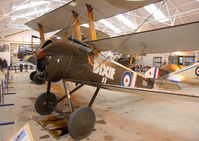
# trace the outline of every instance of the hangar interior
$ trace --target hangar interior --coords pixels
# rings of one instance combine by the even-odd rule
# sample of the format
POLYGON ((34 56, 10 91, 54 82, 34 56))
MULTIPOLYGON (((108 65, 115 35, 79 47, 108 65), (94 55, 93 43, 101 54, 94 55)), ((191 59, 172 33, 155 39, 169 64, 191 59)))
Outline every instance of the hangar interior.
POLYGON ((94 0, 7 0, 0 2, 0 115, 0 141, 43 141, 70 140, 113 141, 179 141, 177 140, 195 141, 199 140, 199 128, 196 124, 199 120, 198 104, 199 98, 198 89, 199 81, 199 42, 198 38, 199 32, 199 0, 117 0, 104 0, 100 1, 94 0))

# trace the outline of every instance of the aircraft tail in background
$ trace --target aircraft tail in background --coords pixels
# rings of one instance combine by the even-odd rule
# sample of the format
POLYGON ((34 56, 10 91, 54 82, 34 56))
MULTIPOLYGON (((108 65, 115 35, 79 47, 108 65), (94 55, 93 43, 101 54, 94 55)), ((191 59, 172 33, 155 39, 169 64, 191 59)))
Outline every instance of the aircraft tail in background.
POLYGON ((168 75, 169 73, 169 71, 156 67, 154 67, 150 69, 145 73, 145 77, 149 78, 158 79, 163 77, 164 76, 168 75))
POLYGON ((171 81, 176 82, 182 81, 187 79, 191 79, 194 78, 199 77, 199 63, 195 63, 195 64, 189 66, 182 69, 178 71, 173 72, 163 78, 166 79, 167 79, 171 81))
POLYGON ((182 80, 190 79, 194 78, 199 77, 199 63, 196 63, 187 67, 185 67, 180 70, 170 73, 167 71, 163 69, 160 69, 156 67, 154 67, 150 69, 145 73, 145 77, 147 77, 148 78, 169 80, 175 82, 184 81, 182 80))

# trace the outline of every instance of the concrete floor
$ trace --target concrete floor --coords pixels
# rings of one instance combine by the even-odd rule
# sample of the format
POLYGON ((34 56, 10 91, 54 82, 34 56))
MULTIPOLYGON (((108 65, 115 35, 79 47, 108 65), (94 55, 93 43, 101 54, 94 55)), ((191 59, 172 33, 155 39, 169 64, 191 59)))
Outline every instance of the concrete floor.
MULTIPOLYGON (((97 120, 95 128, 96 130, 87 138, 83 141, 157 141, 199 141, 199 99, 193 98, 186 99, 185 97, 161 95, 157 96, 151 95, 139 95, 105 90, 101 89, 93 106, 94 112, 95 110, 97 120)), ((42 117, 36 113, 34 107, 34 103, 37 96, 46 91, 46 84, 42 85, 33 85, 29 79, 29 73, 24 72, 22 73, 15 73, 14 78, 15 83, 14 83, 16 95, 12 95, 6 96, 6 103, 15 103, 15 106, 9 107, 0 107, 0 122, 15 121, 15 125, 0 126, 0 141, 6 141, 22 127, 26 123, 30 124, 33 136, 36 141, 57 141, 35 121, 35 118, 42 117)), ((84 86, 73 95, 72 96, 73 103, 76 108, 80 106, 86 106, 92 95, 95 90, 95 87, 84 86)), ((52 85, 52 91, 59 97, 63 95, 64 91, 59 82, 52 85)), ((186 85, 189 91, 194 91, 198 93, 199 88, 196 86, 191 87, 186 85)), ((65 111, 68 109, 66 108, 65 101, 58 105, 58 107, 65 111)), ((73 140, 70 136, 60 140, 61 141, 69 141, 73 140)), ((71 89, 75 84, 70 83, 71 89)))

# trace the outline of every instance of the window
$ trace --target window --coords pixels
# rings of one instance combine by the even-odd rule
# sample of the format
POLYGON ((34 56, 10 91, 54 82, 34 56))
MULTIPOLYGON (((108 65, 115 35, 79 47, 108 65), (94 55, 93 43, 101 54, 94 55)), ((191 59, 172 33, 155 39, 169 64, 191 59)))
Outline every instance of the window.
MULTIPOLYGON (((177 64, 177 56, 171 56, 171 64, 177 64)), ((169 58, 168 57, 168 59, 169 59, 169 58)), ((168 62, 169 62, 169 61, 168 60, 168 62)))
POLYGON ((153 66, 156 67, 161 67, 162 63, 162 57, 153 57, 153 66))
POLYGON ((178 59, 178 65, 183 65, 183 56, 179 56, 178 59))
POLYGON ((195 57, 196 56, 184 56, 183 61, 183 65, 187 65, 185 66, 192 65, 194 63, 195 57))

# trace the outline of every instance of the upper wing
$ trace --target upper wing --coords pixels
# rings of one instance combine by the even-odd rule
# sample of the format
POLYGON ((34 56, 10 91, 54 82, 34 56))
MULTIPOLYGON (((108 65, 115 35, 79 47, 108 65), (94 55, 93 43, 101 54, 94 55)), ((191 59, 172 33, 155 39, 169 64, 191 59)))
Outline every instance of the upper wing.
MULTIPOLYGON (((80 28, 82 37, 82 39, 85 43, 85 41, 90 41, 91 40, 89 34, 90 36, 89 28, 81 26, 80 28)), ((65 28, 61 30, 55 34, 55 36, 59 36, 60 37, 65 38, 66 32, 67 34, 68 38, 69 37, 73 35, 73 31, 72 30, 69 32, 68 33, 69 29, 67 28, 68 29, 65 28)), ((103 38, 109 38, 109 35, 101 31, 97 30, 96 31, 97 37, 102 39, 103 38)))
POLYGON ((137 2, 133 1, 117 0, 72 0, 72 1, 65 5, 48 13, 29 22, 25 24, 34 30, 38 30, 38 28, 37 24, 41 24, 44 28, 44 32, 49 32, 60 29, 67 28, 71 26, 73 22, 73 19, 72 10, 81 15, 80 20, 80 24, 87 23, 88 23, 87 19, 87 11, 86 4, 90 5, 93 9, 94 20, 96 21, 102 19, 117 15, 118 14, 126 12, 130 10, 136 9, 152 3, 162 1, 160 0, 146 0, 137 2))
POLYGON ((144 54, 163 53, 179 51, 191 51, 198 50, 199 40, 198 36, 199 34, 199 21, 196 22, 172 27, 163 28, 149 31, 148 31, 131 34, 122 36, 120 36, 104 39, 93 41, 88 42, 88 43, 93 45, 98 49, 102 51, 113 50, 111 51, 116 51, 123 54, 144 54))

